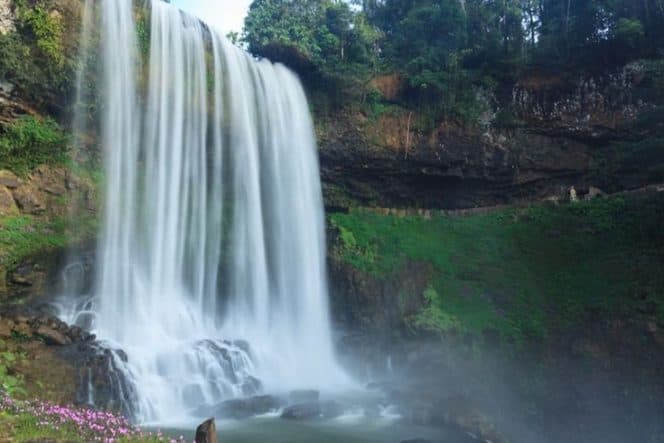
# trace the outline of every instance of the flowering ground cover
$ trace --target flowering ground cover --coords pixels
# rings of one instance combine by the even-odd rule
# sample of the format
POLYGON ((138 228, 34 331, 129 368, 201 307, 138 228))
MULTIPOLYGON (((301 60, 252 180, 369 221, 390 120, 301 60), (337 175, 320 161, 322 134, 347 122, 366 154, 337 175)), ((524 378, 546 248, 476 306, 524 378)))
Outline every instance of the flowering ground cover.
POLYGON ((132 443, 184 443, 184 438, 174 439, 165 436, 159 432, 145 432, 129 423, 127 419, 114 413, 97 411, 91 409, 57 405, 37 400, 31 401, 17 401, 0 392, 0 443, 14 442, 18 443, 38 440, 56 443, 75 442, 132 443))

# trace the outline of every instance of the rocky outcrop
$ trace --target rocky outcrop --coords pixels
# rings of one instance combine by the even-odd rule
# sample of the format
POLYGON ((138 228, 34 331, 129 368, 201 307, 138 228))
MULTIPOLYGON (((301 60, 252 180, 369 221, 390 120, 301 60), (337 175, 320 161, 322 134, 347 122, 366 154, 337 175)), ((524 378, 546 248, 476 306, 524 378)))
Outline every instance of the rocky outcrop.
POLYGON ((25 178, 20 178, 10 171, 4 170, 0 171, 0 211, 32 215, 41 215, 48 211, 48 216, 66 216, 70 208, 70 198, 75 196, 81 199, 75 203, 81 204, 86 210, 94 211, 96 207, 96 198, 93 185, 74 174, 69 170, 60 166, 53 166, 43 165, 38 167, 25 178), (9 199, 10 195, 13 204, 9 199))
MULTIPOLYGON (((422 295, 430 282, 432 270, 428 264, 412 262, 407 264, 393 275, 379 277, 358 269, 340 259, 336 250, 340 246, 334 243, 328 260, 329 264, 332 299, 331 300, 334 317, 344 328, 382 336, 386 339, 391 338, 390 334, 399 334, 406 329, 405 320, 418 312, 426 304, 422 295)), ((331 232, 328 238, 336 239, 335 233, 331 232)), ((376 352, 382 353, 383 349, 376 352)))
POLYGON ((629 127, 638 117, 656 106, 642 84, 648 75, 645 62, 633 62, 616 71, 599 76, 580 76, 576 79, 568 79, 561 75, 554 75, 550 73, 532 72, 522 78, 512 90, 512 105, 516 118, 522 120, 534 131, 541 134, 561 135, 590 142, 613 139, 629 132, 629 127))
POLYGON ((49 346, 64 346, 79 342, 85 342, 94 340, 94 336, 75 326, 70 326, 56 318, 50 315, 33 313, 29 314, 8 311, 4 313, 0 312, 0 338, 7 339, 18 336, 30 340, 37 340, 42 342, 49 346))
POLYGON ((27 392, 59 403, 85 405, 99 409, 120 412, 130 417, 134 414, 135 393, 133 384, 125 377, 128 360, 127 355, 121 350, 112 348, 95 340, 95 336, 80 327, 68 325, 51 314, 51 307, 44 303, 35 303, 30 306, 6 307, 0 306, 0 352, 7 350, 26 358, 18 358, 11 370, 20 375, 25 382, 27 392))
POLYGON ((216 427, 214 418, 207 420, 197 427, 195 435, 195 443, 218 443, 216 432, 216 427))
POLYGON ((136 412, 135 408, 138 403, 138 399, 134 384, 127 378, 128 370, 128 356, 123 350, 112 348, 107 344, 94 341, 89 341, 61 348, 58 354, 60 358, 72 365, 75 369, 74 379, 76 383, 73 402, 77 404, 86 405, 96 409, 117 412, 129 417, 134 417, 136 412))
POLYGON ((77 363, 62 356, 68 349, 93 343, 94 337, 80 328, 68 326, 50 314, 46 308, 0 308, 0 351, 16 356, 6 369, 11 373, 18 374, 24 385, 27 396, 38 396, 42 399, 64 404, 70 404, 76 402, 78 389, 77 380, 77 363))
POLYGON ((0 34, 4 35, 9 33, 14 30, 14 14, 12 9, 11 0, 0 0, 0 34))
POLYGON ((320 404, 317 402, 308 402, 290 406, 284 409, 281 415, 281 418, 291 420, 301 420, 317 418, 321 416, 322 412, 320 404))
MULTIPOLYGON (((630 164, 629 175, 624 171, 627 159, 609 147, 616 142, 645 140, 662 130, 656 123, 646 128, 636 128, 638 122, 661 107, 649 79, 649 72, 644 63, 633 63, 614 73, 570 79, 561 74, 528 73, 513 86, 511 97, 501 101, 489 97, 486 101, 488 108, 476 125, 464 125, 456 121, 445 121, 432 128, 423 127, 424 115, 395 105, 367 114, 344 111, 318 120, 317 126, 320 148, 320 157, 327 207, 335 210, 353 205, 455 209, 564 198, 571 185, 585 193, 592 187, 603 189, 609 183, 612 192, 649 185, 656 179, 649 171, 653 163, 664 164, 664 155, 655 153, 641 159, 637 156, 629 161, 643 164, 644 168, 630 164)), ((376 80, 376 87, 389 102, 398 94, 398 77, 386 76, 376 80)))
POLYGON ((562 198, 571 185, 587 189, 592 183, 588 177, 593 171, 593 160, 588 147, 580 142, 562 137, 553 137, 516 130, 507 132, 495 131, 486 134, 466 133, 458 128, 442 127, 429 134, 412 134, 412 145, 406 148, 406 133, 389 135, 390 127, 397 131, 404 125, 402 119, 379 118, 380 129, 375 129, 375 136, 390 138, 370 142, 364 130, 343 118, 331 124, 347 127, 333 129, 335 133, 321 143, 320 159, 328 206, 344 206, 348 204, 343 198, 365 205, 458 209, 506 204, 555 196, 562 198))
MULTIPOLYGON (((76 174, 70 170, 61 166, 42 165, 38 167, 26 177, 19 177, 10 171, 4 170, 0 171, 0 216, 7 232, 7 239, 17 238, 21 243, 15 242, 0 249, 0 301, 42 295, 50 288, 55 288, 59 283, 60 273, 68 252, 57 246, 63 242, 68 219, 72 216, 71 222, 84 217, 93 218, 96 210, 96 186, 90 179, 76 174)), ((79 243, 85 243, 91 233, 86 233, 84 229, 77 229, 72 236, 79 243)))

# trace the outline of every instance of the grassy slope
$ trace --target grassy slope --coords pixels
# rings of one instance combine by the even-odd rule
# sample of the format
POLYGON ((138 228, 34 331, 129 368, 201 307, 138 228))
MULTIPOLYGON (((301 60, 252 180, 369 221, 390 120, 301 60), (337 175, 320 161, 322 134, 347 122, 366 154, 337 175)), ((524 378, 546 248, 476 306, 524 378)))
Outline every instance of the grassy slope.
POLYGON ((443 333, 451 331, 480 335, 485 330, 495 330, 504 338, 516 344, 543 340, 556 331, 568 330, 590 316, 632 315, 638 312, 649 312, 664 321, 664 236, 660 227, 664 217, 664 196, 646 200, 599 200, 557 207, 535 206, 523 209, 509 209, 490 214, 456 218, 439 216, 430 219, 414 216, 401 218, 360 211, 330 215, 331 223, 340 230, 340 243, 336 251, 338 258, 374 277, 386 276, 408 261, 426 262, 434 266, 434 275, 424 295, 430 305, 409 321, 412 328, 443 333))
MULTIPOLYGON (((58 443, 85 442, 90 441, 90 437, 84 437, 74 424, 68 423, 63 424, 55 423, 46 425, 43 418, 40 418, 30 413, 24 413, 16 414, 5 412, 0 412, 0 442, 25 443, 43 442, 58 443)), ((145 436, 124 437, 108 440, 120 443, 147 443, 170 442, 175 441, 167 437, 154 435, 145 432, 145 436)))

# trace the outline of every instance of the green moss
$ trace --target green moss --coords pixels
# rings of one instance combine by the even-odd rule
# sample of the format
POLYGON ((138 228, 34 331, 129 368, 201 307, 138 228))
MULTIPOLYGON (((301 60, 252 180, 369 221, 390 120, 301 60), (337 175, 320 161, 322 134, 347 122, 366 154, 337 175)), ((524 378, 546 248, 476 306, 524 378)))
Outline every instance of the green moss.
POLYGON ((429 263, 434 269, 430 288, 425 292, 426 308, 409 324, 424 330, 441 332, 453 329, 478 336, 488 330, 496 331, 506 340, 515 344, 544 340, 556 331, 578 325, 590 315, 629 315, 654 308, 660 316, 664 302, 664 255, 664 239, 660 227, 664 219, 664 196, 647 200, 628 201, 621 199, 601 200, 555 207, 543 206, 499 211, 491 214, 462 217, 435 216, 430 219, 414 216, 396 217, 361 211, 330 215, 330 222, 339 229, 341 240, 333 251, 337 258, 376 278, 383 279, 409 262, 429 263))
POLYGON ((64 161, 68 146, 68 137, 55 121, 49 118, 43 119, 31 116, 26 116, 15 121, 0 132, 0 168, 9 169, 20 175, 25 175, 38 165, 46 163, 59 163, 64 161))
POLYGON ((426 302, 425 308, 419 313, 411 319, 407 319, 412 328, 443 334, 451 330, 458 329, 462 326, 457 317, 451 314, 447 311, 442 298, 438 293, 433 286, 430 286, 424 291, 423 296, 426 302))
POLYGON ((150 25, 148 11, 143 8, 138 8, 136 12, 136 29, 140 51, 141 55, 145 58, 149 55, 150 49, 150 25))
POLYGON ((57 218, 53 220, 45 220, 29 215, 7 217, 0 218, 0 267, 11 269, 27 257, 54 249, 65 247, 69 244, 85 240, 92 237, 97 229, 98 221, 91 215, 81 216, 73 223, 65 218, 57 218), (74 226, 77 228, 70 233, 69 226, 74 226))
POLYGON ((28 215, 21 216, 7 217, 0 219, 0 264, 9 269, 17 264, 22 258, 27 257, 41 251, 63 247, 68 243, 65 233, 65 224, 63 220, 58 220, 51 222, 42 221, 28 215))

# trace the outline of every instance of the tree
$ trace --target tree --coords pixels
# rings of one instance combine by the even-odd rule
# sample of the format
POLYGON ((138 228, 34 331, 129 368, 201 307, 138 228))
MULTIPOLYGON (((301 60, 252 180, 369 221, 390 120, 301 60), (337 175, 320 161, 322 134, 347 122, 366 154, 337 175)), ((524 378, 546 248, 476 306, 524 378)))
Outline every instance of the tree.
POLYGON ((249 51, 256 55, 282 62, 297 71, 310 86, 325 87, 341 95, 353 93, 353 89, 361 90, 375 68, 377 56, 377 44, 381 34, 367 19, 363 12, 353 10, 346 1, 337 0, 256 0, 251 4, 245 24, 243 39, 247 44, 249 51))

